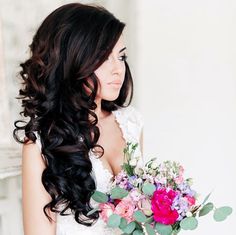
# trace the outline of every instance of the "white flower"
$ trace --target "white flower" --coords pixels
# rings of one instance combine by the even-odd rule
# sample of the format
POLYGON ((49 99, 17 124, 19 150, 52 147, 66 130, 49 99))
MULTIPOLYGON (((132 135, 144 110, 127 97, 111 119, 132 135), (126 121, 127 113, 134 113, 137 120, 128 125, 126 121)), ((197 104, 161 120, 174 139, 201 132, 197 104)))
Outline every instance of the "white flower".
POLYGON ((135 181, 137 181, 137 183, 142 183, 143 182, 141 178, 139 178, 135 181))
POLYGON ((192 217, 193 214, 189 211, 186 213, 187 218, 188 217, 192 217))
POLYGON ((135 167, 134 171, 136 175, 141 176, 144 172, 142 168, 140 167, 135 167))
POLYGON ((130 166, 135 167, 137 164, 137 160, 138 159, 134 158, 130 160, 129 163, 130 166))
POLYGON ((155 170, 158 168, 158 164, 155 160, 153 163, 152 161, 151 167, 154 171, 155 170))

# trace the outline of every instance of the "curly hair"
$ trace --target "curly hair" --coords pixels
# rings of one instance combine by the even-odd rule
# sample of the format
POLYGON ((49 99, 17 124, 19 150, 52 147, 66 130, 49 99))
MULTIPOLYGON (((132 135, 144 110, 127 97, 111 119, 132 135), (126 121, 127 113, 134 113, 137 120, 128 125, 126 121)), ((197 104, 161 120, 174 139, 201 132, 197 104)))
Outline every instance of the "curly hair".
MULTIPOLYGON (((96 188, 96 184, 92 174, 92 164, 89 157, 89 151, 99 147, 102 156, 104 152, 103 147, 97 144, 100 134, 97 124, 98 118, 94 111, 97 106, 95 102, 98 85, 98 79, 94 72, 108 57, 123 31, 125 24, 119 20, 112 14, 101 6, 72 3, 61 6, 46 17, 36 32, 30 45, 30 58, 20 64, 21 70, 19 74, 22 85, 16 98, 21 100, 22 110, 19 115, 29 118, 28 122, 23 119, 14 121, 15 128, 12 135, 18 143, 24 144, 31 140, 35 143, 37 136, 35 132, 40 136, 42 157, 46 167, 42 174, 42 184, 51 197, 51 201, 44 206, 43 210, 48 219, 52 220, 46 209, 65 215, 66 210, 70 208, 74 215, 75 220, 79 223, 90 227, 98 218, 98 211, 88 216, 87 213, 92 210, 90 199, 96 188), (26 138, 22 140, 20 136, 21 131, 26 138), (64 208, 58 209, 60 204, 64 204, 64 208), (91 92, 87 93, 85 88, 89 88, 91 92), (92 81, 92 86, 88 81, 92 81)), ((109 112, 118 108, 128 106, 131 102, 133 95, 133 80, 127 63, 125 60, 125 79, 117 99, 113 101, 102 100, 101 105, 102 109, 109 112)))

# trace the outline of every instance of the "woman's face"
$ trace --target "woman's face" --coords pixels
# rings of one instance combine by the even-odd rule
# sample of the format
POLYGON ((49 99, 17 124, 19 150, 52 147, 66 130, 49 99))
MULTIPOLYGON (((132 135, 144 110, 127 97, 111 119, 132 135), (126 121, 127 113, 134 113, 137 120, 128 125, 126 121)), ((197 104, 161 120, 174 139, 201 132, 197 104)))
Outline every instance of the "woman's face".
POLYGON ((126 48, 124 45, 123 36, 121 35, 108 58, 100 67, 95 70, 95 74, 98 78, 98 89, 97 93, 96 100, 102 100, 112 101, 117 99, 119 95, 120 90, 124 81, 125 75, 125 67, 126 53, 125 55, 126 48))

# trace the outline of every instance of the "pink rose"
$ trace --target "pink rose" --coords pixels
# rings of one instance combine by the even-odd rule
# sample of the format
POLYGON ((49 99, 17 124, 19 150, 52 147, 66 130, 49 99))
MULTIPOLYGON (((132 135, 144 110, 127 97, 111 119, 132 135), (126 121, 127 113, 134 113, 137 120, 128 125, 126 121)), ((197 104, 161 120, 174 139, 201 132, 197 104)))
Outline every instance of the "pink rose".
POLYGON ((182 175, 183 175, 184 171, 183 165, 182 167, 180 164, 179 170, 179 174, 182 175))
POLYGON ((130 198, 125 198, 119 202, 115 208, 115 209, 114 213, 119 215, 127 220, 128 222, 129 223, 134 220, 133 218, 133 214, 136 208, 135 204, 133 202, 130 198))
POLYGON ((178 193, 173 190, 172 189, 168 191, 165 189, 159 189, 154 192, 151 202, 152 207, 151 208, 154 214, 154 219, 155 221, 163 224, 170 225, 174 224, 177 220, 179 216, 179 215, 176 209, 172 209, 171 206, 172 208, 173 201, 177 194, 178 193))
POLYGON ((194 205, 196 203, 196 199, 193 197, 186 195, 185 197, 187 200, 190 206, 194 205))
POLYGON ((115 208, 113 204, 109 203, 102 203, 100 204, 99 205, 99 209, 101 210, 100 215, 103 220, 103 221, 107 222, 109 217, 113 214, 115 208))

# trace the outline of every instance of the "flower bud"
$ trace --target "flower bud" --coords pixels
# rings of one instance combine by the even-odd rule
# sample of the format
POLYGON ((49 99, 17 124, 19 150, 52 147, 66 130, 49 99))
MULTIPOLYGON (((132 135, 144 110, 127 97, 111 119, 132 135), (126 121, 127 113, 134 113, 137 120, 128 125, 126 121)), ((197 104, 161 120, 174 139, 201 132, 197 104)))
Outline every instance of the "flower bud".
POLYGON ((134 158, 130 160, 129 163, 130 166, 135 167, 137 164, 137 160, 134 158))
POLYGON ((192 178, 188 178, 187 180, 187 184, 190 186, 194 185, 193 184, 193 179, 192 178))
POLYGON ((158 164, 155 160, 153 163, 152 161, 151 167, 154 171, 155 170, 158 168, 158 164))
POLYGON ((189 211, 186 213, 187 218, 188 217, 192 217, 193 214, 189 211))
POLYGON ((143 175, 144 172, 142 168, 140 167, 135 167, 134 171, 136 175, 140 176, 143 175))

